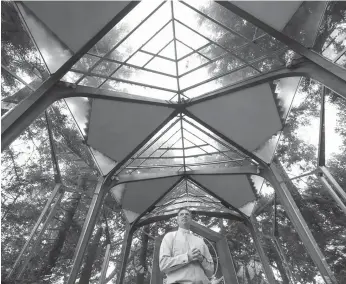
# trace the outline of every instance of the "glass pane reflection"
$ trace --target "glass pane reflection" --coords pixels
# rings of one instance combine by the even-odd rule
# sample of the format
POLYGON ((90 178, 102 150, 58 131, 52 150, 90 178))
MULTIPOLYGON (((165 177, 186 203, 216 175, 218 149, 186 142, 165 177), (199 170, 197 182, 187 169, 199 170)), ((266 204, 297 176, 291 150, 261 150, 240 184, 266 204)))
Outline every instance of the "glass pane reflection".
POLYGON ((344 32, 344 28, 346 21, 344 16, 346 9, 346 3, 342 1, 329 1, 325 13, 320 26, 318 35, 313 49, 317 52, 321 54, 330 60, 334 61, 337 56, 340 52, 346 48, 346 33, 344 32))
POLYGON ((72 56, 72 52, 48 29, 46 27, 23 3, 17 2, 16 4, 21 12, 28 27, 38 47, 40 52, 46 63, 50 72, 50 73, 54 73, 72 56))
POLYGON ((185 95, 190 98, 196 97, 216 90, 221 88, 225 86, 231 85, 256 75, 260 73, 254 69, 250 67, 246 67, 227 75, 223 76, 219 78, 209 82, 196 87, 190 89, 184 92, 185 95))
POLYGON ((307 47, 312 47, 316 39, 321 19, 324 14, 327 5, 327 1, 307 1, 303 2, 284 29, 283 32, 289 36, 302 44, 307 47))

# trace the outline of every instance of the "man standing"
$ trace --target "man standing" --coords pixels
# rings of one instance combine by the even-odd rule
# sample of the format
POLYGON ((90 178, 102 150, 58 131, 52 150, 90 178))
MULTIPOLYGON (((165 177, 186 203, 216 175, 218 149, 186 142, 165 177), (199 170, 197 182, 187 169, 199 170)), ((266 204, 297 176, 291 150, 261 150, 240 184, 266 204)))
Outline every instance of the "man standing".
POLYGON ((197 237, 190 233, 191 212, 186 208, 182 208, 178 211, 177 222, 179 227, 177 231, 167 233, 163 238, 160 249, 160 260, 159 265, 162 272, 166 273, 167 277, 167 284, 178 283, 185 284, 208 284, 209 282, 208 277, 212 276, 214 268, 214 264, 207 246, 202 239, 197 237))

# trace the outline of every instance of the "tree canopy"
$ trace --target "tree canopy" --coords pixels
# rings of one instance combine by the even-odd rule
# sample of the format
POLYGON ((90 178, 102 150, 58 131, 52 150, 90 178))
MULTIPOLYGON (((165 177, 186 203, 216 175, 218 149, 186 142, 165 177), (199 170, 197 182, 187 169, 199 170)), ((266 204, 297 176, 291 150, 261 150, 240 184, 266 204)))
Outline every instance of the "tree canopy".
MULTIPOLYGON (((30 125, 2 154, 1 204, 2 208, 1 237, 2 271, 3 279, 9 273, 56 183, 60 177, 65 190, 56 212, 47 229, 35 247, 31 247, 33 254, 26 253, 27 267, 22 276, 26 283, 63 283, 67 279, 72 263, 73 255, 100 172, 94 158, 65 101, 61 100, 51 106, 30 125)), ((324 87, 318 82, 302 77, 283 129, 276 149, 274 161, 285 178, 287 185, 319 246, 339 283, 346 283, 346 217, 322 185, 315 172, 318 159, 318 128, 320 121, 321 95, 324 87), (311 171, 307 176, 295 178, 311 171)), ((278 283, 290 283, 290 278, 297 283, 324 283, 318 271, 305 249, 274 190, 268 183, 264 182, 253 213, 256 226, 262 236, 262 242, 278 283)), ((2 72, 2 85, 3 103, 2 114, 33 92, 12 75, 16 74, 34 89, 49 75, 43 59, 25 28, 12 2, 2 1, 2 64, 12 72, 2 72)), ((113 197, 109 193, 106 197, 91 240, 79 277, 89 283, 98 283, 102 264, 108 239, 111 245, 111 254, 106 283, 116 283, 121 261, 121 245, 125 234, 126 218, 113 197)), ((194 216, 194 220, 226 236, 235 264, 240 283, 261 284, 266 279, 248 227, 243 222, 203 216, 194 216)), ((342 188, 346 189, 346 101, 328 89, 326 95, 326 165, 342 188)), ((176 227, 175 219, 148 225, 136 231, 132 243, 124 283, 150 284, 155 239, 176 227)), ((323 50, 332 45, 337 54, 344 48, 340 35, 345 34, 345 3, 332 1, 328 5, 313 49, 327 57, 323 50)), ((225 20, 224 24, 242 31, 245 36, 260 36, 264 33, 258 30, 249 23, 236 16, 222 15, 224 10, 215 8, 203 12, 225 20)), ((227 60, 218 60, 208 70, 210 76, 218 76, 238 64, 231 57, 227 60)), ((254 67, 263 70, 275 68, 277 60, 287 60, 291 53, 286 51, 260 62, 254 67)), ((273 51, 282 47, 278 41, 269 37, 259 45, 262 50, 273 51)), ((239 49, 237 56, 256 58, 256 49, 239 49)), ((198 161, 220 160, 225 156, 219 153, 212 157, 200 157, 198 161)), ((80 68, 93 65, 93 59, 90 55, 87 59, 83 58, 80 68)), ((219 50, 211 48, 207 51, 213 57, 219 56, 219 50)), ((104 41, 98 47, 99 52, 109 49, 104 41)), ((221 86, 228 82, 224 77, 217 80, 221 86)), ((205 19, 198 18, 198 25, 205 25, 205 19)), ((85 85, 95 85, 91 78, 85 85)), ((221 44, 237 44, 235 40, 221 44)), ((222 276, 219 269, 216 276, 222 276)))

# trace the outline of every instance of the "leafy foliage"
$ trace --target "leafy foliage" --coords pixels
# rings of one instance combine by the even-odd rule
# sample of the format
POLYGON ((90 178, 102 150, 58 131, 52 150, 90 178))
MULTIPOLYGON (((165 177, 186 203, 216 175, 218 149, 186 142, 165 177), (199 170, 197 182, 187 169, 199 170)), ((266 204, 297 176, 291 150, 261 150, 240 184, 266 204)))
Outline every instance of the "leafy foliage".
MULTIPOLYGON (((303 132, 312 127, 319 121, 321 84, 304 77, 298 89, 297 97, 282 133, 280 143, 276 153, 277 163, 300 210, 340 284, 346 282, 346 218, 325 190, 315 175, 290 181, 293 176, 317 169, 317 135, 312 143, 303 132)), ((54 145, 63 183, 67 188, 55 217, 39 243, 24 275, 27 283, 61 283, 68 278, 74 251, 83 225, 94 188, 99 175, 93 159, 71 117, 64 101, 59 101, 46 111, 52 127, 54 145)), ((9 272, 54 186, 54 170, 46 118, 42 114, 2 154, 2 249, 2 276, 6 276, 9 272)), ((276 212, 273 202, 274 193, 273 189, 258 201, 257 226, 263 236, 262 242, 279 283, 289 283, 288 267, 297 283, 318 283, 318 272, 305 250, 280 201, 276 199, 276 212), (275 239, 281 248, 281 253, 274 244, 275 239), (272 230, 275 223, 277 230, 272 230)), ((44 64, 21 23, 18 15, 10 2, 2 1, 2 63, 16 74, 25 74, 35 82, 41 82, 47 74, 44 64)), ((241 283, 263 283, 264 275, 248 229, 242 222, 199 216, 194 216, 197 222, 222 233, 227 237, 241 283)), ((150 283, 155 239, 176 226, 174 219, 155 223, 135 233, 126 270, 125 283, 150 283), (141 249, 147 243, 146 251, 141 249)), ((331 92, 327 93, 327 104, 331 107, 326 113, 327 118, 336 113, 335 137, 341 140, 339 149, 329 149, 334 145, 327 136, 327 166, 342 187, 346 189, 346 101, 331 92)), ((115 284, 121 262, 121 245, 124 237, 126 222, 122 212, 111 196, 107 196, 104 205, 105 216, 100 216, 96 228, 106 227, 106 216, 111 240, 111 254, 107 282, 115 284)), ((338 28, 338 33, 344 33, 344 28, 340 23, 345 18, 343 4, 332 1, 327 10, 327 18, 323 21, 315 48, 319 53, 334 30, 338 28)), ((29 94, 29 90, 8 73, 2 72, 2 90, 6 101, 17 103, 29 94)), ((212 17, 222 17, 226 24, 248 37, 262 34, 237 16, 227 17, 221 14, 225 11, 216 9, 210 11, 212 17)), ((107 240, 104 232, 97 247, 89 283, 98 283, 107 240)), ((229 66, 220 60, 216 67, 218 74, 225 72, 229 66)), ((263 68, 272 68, 271 62, 263 62, 263 68)), ((90 57, 85 64, 88 70, 92 64, 90 57)), ((98 46, 102 50, 108 50, 108 46, 98 46)), ((255 50, 250 50, 248 55, 253 57, 255 50)), ((95 229, 93 239, 97 238, 95 229)))

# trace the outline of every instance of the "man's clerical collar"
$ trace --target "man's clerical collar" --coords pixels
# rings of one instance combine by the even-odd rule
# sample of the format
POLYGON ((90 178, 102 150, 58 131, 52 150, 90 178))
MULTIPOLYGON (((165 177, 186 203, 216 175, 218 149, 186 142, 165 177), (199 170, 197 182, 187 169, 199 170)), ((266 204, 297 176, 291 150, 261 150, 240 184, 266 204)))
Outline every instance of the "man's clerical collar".
POLYGON ((189 230, 179 227, 178 230, 179 231, 184 234, 190 234, 190 230, 189 230))

